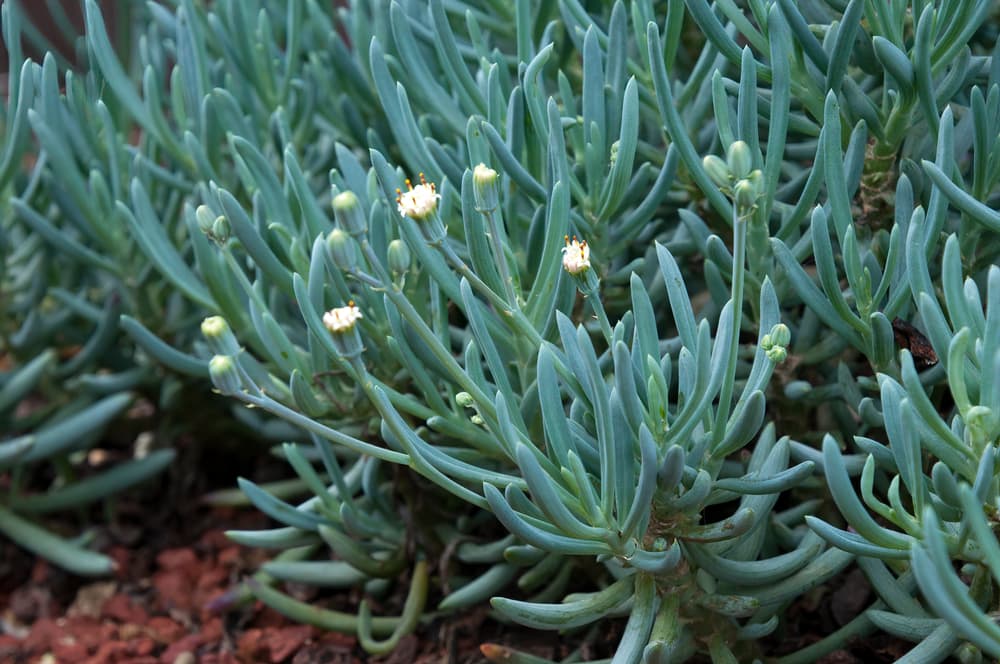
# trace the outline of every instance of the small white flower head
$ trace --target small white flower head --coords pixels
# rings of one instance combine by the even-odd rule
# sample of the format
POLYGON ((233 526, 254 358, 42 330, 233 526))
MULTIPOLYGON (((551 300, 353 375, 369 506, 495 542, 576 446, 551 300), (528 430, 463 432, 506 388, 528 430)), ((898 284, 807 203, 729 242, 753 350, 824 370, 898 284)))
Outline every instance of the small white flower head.
POLYGON ((331 332, 335 334, 340 334, 352 331, 358 320, 363 317, 359 309, 353 301, 349 301, 347 306, 335 308, 325 313, 323 317, 323 322, 326 328, 331 332))
POLYGON ((565 270, 570 274, 575 276, 583 274, 591 268, 590 257, 590 249, 586 241, 579 241, 575 235, 571 240, 568 234, 565 238, 565 245, 562 250, 563 254, 562 264, 565 270))
POLYGON ((493 169, 480 162, 473 170, 473 187, 474 197, 476 204, 476 209, 481 212, 489 212, 496 209, 499 205, 499 196, 497 183, 499 174, 493 169))
POLYGON ((400 214, 418 221, 426 218, 436 210, 437 202, 440 198, 433 183, 428 183, 423 173, 419 174, 420 183, 414 187, 409 179, 405 180, 407 191, 397 190, 397 199, 398 210, 400 214))
POLYGON ((474 183, 480 185, 491 185, 496 182, 498 175, 497 171, 489 167, 483 163, 480 163, 474 168, 473 173, 474 183))
POLYGON ((216 355, 209 361, 209 371, 210 377, 216 389, 223 394, 231 395, 239 393, 243 388, 240 374, 232 357, 225 355, 216 355))
POLYGON ((214 353, 219 356, 237 356, 241 349, 226 319, 221 316, 212 316, 207 318, 202 322, 201 331, 205 339, 214 353))

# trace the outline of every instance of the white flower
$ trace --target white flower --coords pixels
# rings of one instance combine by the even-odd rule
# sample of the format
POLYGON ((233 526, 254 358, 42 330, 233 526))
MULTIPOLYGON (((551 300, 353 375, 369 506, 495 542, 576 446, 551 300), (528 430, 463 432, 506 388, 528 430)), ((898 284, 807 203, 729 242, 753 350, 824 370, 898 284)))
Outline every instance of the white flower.
POLYGON ((440 196, 436 191, 435 185, 426 181, 424 174, 419 173, 420 183, 415 188, 409 179, 406 180, 407 192, 397 188, 397 198, 398 210, 401 215, 417 220, 423 220, 436 210, 438 200, 440 196))
POLYGON ((323 323, 330 332, 335 333, 343 333, 351 331, 355 326, 358 320, 363 317, 358 307, 354 305, 354 301, 350 301, 347 306, 335 308, 325 313, 323 317, 323 323))
POLYGON ((475 184, 489 185, 493 184, 496 180, 498 176, 498 172, 482 163, 480 163, 473 169, 473 176, 475 184))
POLYGON ((473 187, 476 209, 481 212, 487 213, 496 209, 499 205, 499 196, 497 184, 498 172, 480 162, 473 170, 473 187))
POLYGON ((565 247, 562 249, 563 255, 562 263, 565 270, 570 274, 575 276, 584 273, 591 267, 590 258, 590 249, 586 241, 580 241, 573 235, 572 241, 568 235, 565 238, 565 247))

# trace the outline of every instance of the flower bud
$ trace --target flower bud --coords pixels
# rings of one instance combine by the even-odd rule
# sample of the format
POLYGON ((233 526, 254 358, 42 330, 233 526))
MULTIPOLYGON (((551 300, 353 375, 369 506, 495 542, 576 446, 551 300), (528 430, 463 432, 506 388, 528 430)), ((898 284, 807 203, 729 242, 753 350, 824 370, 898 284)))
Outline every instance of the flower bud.
POLYGON ((611 145, 609 151, 609 155, 608 164, 609 168, 613 167, 617 160, 620 147, 620 140, 615 140, 611 145))
POLYGON ((411 256, 410 251, 405 242, 400 239, 394 239, 389 244, 387 250, 387 260, 388 266, 391 272, 396 275, 403 274, 409 271, 411 263, 411 256))
MULTIPOLYGON (((978 648, 970 643, 965 642, 954 652, 954 656, 960 664, 980 664, 984 661, 982 653, 978 648)), ((975 569, 968 576, 971 578, 975 573, 975 569)))
POLYGON ((728 189, 732 183, 732 176, 728 166, 722 159, 715 155, 709 155, 703 158, 703 167, 709 176, 713 183, 721 189, 728 189))
POLYGON ((774 346, 778 346, 787 347, 791 340, 791 334, 789 329, 784 323, 778 323, 773 326, 766 337, 770 337, 771 344, 774 346))
POLYGON ((212 225, 210 236, 216 243, 223 244, 230 238, 231 228, 228 219, 224 216, 220 216, 215 219, 212 225))
POLYGON ((498 184, 497 186, 498 172, 480 162, 475 168, 473 172, 474 195, 477 210, 481 212, 487 212, 496 209, 499 205, 498 184))
POLYGON ((356 263, 356 254, 354 241, 349 234, 340 228, 335 228, 328 235, 326 241, 326 247, 329 255, 333 263, 342 270, 347 271, 354 267, 356 263))
POLYGON ((480 426, 484 425, 484 419, 480 415, 476 414, 470 417, 471 423, 475 425, 480 426))
POLYGON ((773 326, 769 332, 762 337, 761 342, 761 347, 769 359, 775 363, 782 363, 787 357, 787 346, 790 342, 791 336, 789 328, 784 323, 778 323, 773 326))
POLYGON ((197 225, 202 232, 212 240, 220 244, 226 242, 229 238, 231 230, 228 220, 223 216, 216 216, 209 206, 205 205, 199 205, 196 209, 195 213, 197 225))
POLYGON ((755 205, 758 197, 758 192, 756 187, 747 179, 741 179, 734 185, 733 192, 734 200, 741 215, 745 214, 751 211, 755 205))
POLYGON ((345 191, 336 194, 332 201, 335 218, 340 227, 353 236, 364 234, 368 228, 367 219, 359 199, 352 191, 345 191))
POLYGON ((201 325, 201 332, 213 353, 219 356, 235 356, 240 352, 241 348, 225 318, 221 316, 212 316, 204 319, 201 325))
POLYGON ((727 153, 727 162, 729 170, 734 178, 738 180, 746 178, 750 173, 753 167, 753 159, 751 151, 747 143, 743 141, 736 141, 729 146, 727 153))
POLYGON ((767 350, 766 354, 769 360, 777 364, 783 362, 787 356, 787 349, 783 346, 774 346, 767 350))
POLYGON ((232 357, 225 355, 216 355, 209 361, 209 374, 214 386, 223 394, 230 395, 234 394, 242 390, 242 381, 237 367, 232 357))
POLYGON ((216 219, 216 216, 211 209, 206 205, 199 205, 196 209, 195 213, 198 226, 201 231, 206 234, 209 234, 216 219))
POLYGON ((468 408, 474 406, 474 400, 472 396, 467 392, 461 391, 463 392, 458 392, 455 396, 456 403, 463 408, 468 408))

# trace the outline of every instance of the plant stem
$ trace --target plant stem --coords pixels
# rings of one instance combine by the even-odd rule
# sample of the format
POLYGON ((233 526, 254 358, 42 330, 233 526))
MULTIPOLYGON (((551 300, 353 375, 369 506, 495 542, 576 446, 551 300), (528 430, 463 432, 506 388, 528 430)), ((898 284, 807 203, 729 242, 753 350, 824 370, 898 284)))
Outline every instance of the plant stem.
POLYGON ((728 370, 724 374, 713 433, 717 443, 725 434, 726 423, 730 412, 735 380, 735 375, 738 357, 740 329, 742 317, 747 229, 747 217, 739 214, 739 207, 734 205, 734 238, 731 301, 733 320, 727 357, 728 370))

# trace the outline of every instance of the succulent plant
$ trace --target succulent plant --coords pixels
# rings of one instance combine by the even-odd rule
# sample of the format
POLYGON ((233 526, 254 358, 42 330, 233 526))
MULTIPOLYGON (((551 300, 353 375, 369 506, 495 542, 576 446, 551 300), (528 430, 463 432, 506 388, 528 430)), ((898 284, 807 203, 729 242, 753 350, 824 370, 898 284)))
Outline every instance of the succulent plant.
POLYGON ((51 163, 61 158, 55 140, 50 151, 34 152, 28 139, 41 112, 68 117, 60 126, 69 133, 75 125, 57 96, 54 59, 48 58, 44 67, 23 59, 20 34, 24 26, 17 3, 5 3, 0 12, 10 63, 9 88, 2 116, 3 138, 0 161, 0 382, 0 472, 4 495, 0 505, 0 532, 25 549, 81 576, 111 573, 113 560, 86 547, 87 537, 67 539, 46 528, 41 520, 54 512, 80 513, 96 501, 113 500, 116 494, 162 471, 174 457, 173 450, 136 450, 131 460, 97 467, 87 462, 88 452, 100 443, 109 423, 123 415, 136 398, 136 389, 152 381, 151 370, 120 345, 119 317, 130 293, 112 275, 121 276, 116 255, 109 252, 113 230, 100 226, 107 244, 88 247, 85 215, 100 208, 89 196, 79 205, 67 205, 74 195, 87 190, 87 183, 67 172, 59 185, 53 185, 51 163))
MULTIPOLYGON (((613 662, 750 661, 771 655, 764 637, 780 633, 792 601, 856 564, 879 598, 837 632, 779 660, 810 662, 877 628, 917 643, 906 662, 1000 655, 996 625, 995 483, 998 280, 997 150, 1000 100, 993 5, 983 0, 895 3, 877 0, 609 2, 355 2, 339 9, 312 0, 151 4, 134 52, 114 52, 96 3, 86 0, 88 68, 66 74, 61 95, 56 60, 25 68, 0 173, 9 178, 30 126, 42 153, 10 207, 25 246, 60 252, 87 268, 137 348, 134 371, 148 380, 156 362, 248 405, 285 443, 280 450, 310 497, 296 504, 246 479, 239 483, 249 501, 282 525, 267 531, 230 533, 236 541, 281 552, 245 590, 298 620, 358 634, 368 652, 387 652, 424 620, 489 600, 498 619, 568 632, 609 617, 629 615, 613 662), (273 580, 408 595, 397 617, 373 617, 366 601, 354 614, 312 606, 281 592, 273 580)), ((84 318, 96 308, 54 275, 56 294, 84 318)))

